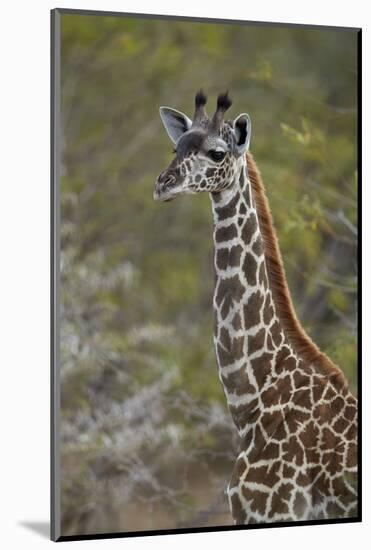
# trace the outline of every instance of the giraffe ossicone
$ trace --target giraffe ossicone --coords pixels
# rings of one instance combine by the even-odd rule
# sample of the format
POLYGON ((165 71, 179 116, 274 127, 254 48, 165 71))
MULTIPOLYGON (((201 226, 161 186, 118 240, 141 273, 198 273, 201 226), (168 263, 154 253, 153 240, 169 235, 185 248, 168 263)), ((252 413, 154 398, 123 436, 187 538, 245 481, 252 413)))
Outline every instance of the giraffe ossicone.
POLYGON ((232 417, 240 436, 241 446, 227 491, 232 515, 236 524, 245 524, 357 517, 357 400, 351 393, 341 370, 317 348, 304 331, 297 318, 292 304, 270 211, 261 178, 252 156, 248 151, 251 132, 250 117, 244 113, 229 121, 224 121, 224 115, 232 103, 227 93, 219 95, 214 115, 210 118, 205 114, 206 96, 200 90, 196 95, 193 121, 176 109, 161 106, 160 115, 166 130, 175 147, 175 156, 169 167, 160 174, 155 184, 154 199, 167 202, 180 194, 210 192, 214 223, 214 265, 216 276, 213 305, 215 318, 214 342, 220 378, 232 417))

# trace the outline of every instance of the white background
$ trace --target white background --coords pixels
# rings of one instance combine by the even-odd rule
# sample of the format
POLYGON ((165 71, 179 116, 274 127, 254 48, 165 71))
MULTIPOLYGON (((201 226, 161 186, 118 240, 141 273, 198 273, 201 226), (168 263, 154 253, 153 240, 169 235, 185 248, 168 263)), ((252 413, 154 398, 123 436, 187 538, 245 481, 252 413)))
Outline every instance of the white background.
MULTIPOLYGON (((185 2, 147 1, 126 2, 122 0, 61 1, 57 3, 46 0, 6 0, 1 7, 0 56, 0 134, 1 138, 0 185, 0 311, 1 331, 0 364, 1 368, 0 409, 0 545, 5 549, 19 548, 36 549, 55 544, 48 540, 49 498, 49 136, 49 111, 50 9, 60 7, 213 17, 363 27, 364 129, 363 209, 370 205, 370 89, 370 16, 366 13, 368 3, 364 0, 348 2, 313 0, 309 2, 285 1, 225 2, 190 0, 185 2)), ((187 547, 201 548, 208 544, 218 548, 232 546, 284 549, 297 547, 301 550, 330 547, 349 550, 352 546, 365 547, 366 540, 371 537, 369 501, 367 491, 370 487, 370 442, 368 437, 370 406, 370 352, 366 343, 365 349, 363 382, 364 396, 364 470, 364 524, 321 526, 197 534, 96 541, 70 542, 72 548, 124 547, 128 549, 187 547)), ((364 310, 371 306, 367 284, 371 277, 366 245, 370 240, 370 216, 366 215, 364 221, 364 310)), ((370 324, 364 316, 363 329, 365 343, 371 342, 370 324)))

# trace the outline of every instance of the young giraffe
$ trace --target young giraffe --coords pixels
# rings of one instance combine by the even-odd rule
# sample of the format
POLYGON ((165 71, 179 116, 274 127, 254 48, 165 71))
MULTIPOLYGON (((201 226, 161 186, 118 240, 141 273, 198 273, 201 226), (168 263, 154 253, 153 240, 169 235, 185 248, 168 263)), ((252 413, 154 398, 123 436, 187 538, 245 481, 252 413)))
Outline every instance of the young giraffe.
POLYGON ((169 166, 157 179, 154 194, 155 200, 168 201, 180 194, 210 191, 214 221, 214 261, 216 276, 214 299, 215 323, 214 339, 220 377, 232 417, 241 438, 241 451, 237 458, 228 489, 228 495, 232 516, 236 524, 352 517, 357 517, 357 401, 350 392, 342 372, 317 348, 304 331, 296 317, 289 292, 276 236, 262 181, 251 154, 247 153, 251 130, 248 114, 241 114, 232 122, 223 122, 224 114, 231 104, 228 94, 218 96, 216 113, 209 119, 205 111, 206 97, 201 90, 196 96, 196 107, 193 122, 183 113, 167 107, 160 107, 160 115, 170 138, 175 145, 176 156, 169 166))

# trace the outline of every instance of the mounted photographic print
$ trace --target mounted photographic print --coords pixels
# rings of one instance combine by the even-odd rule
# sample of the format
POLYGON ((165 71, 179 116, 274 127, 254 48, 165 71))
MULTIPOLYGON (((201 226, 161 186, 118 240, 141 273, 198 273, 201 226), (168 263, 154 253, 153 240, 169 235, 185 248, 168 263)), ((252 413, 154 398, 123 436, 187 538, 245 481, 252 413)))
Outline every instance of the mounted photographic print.
POLYGON ((63 540, 361 521, 357 414, 360 383, 358 352, 358 242, 360 95, 360 29, 56 9, 52 13, 52 539, 63 540))

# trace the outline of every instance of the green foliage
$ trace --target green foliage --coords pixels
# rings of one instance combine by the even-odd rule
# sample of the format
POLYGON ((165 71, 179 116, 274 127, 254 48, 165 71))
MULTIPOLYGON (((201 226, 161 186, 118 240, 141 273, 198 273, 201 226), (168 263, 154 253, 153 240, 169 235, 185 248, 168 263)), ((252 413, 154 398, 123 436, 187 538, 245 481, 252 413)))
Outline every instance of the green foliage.
POLYGON ((64 533, 222 524, 230 522, 226 503, 214 505, 228 480, 237 444, 217 374, 212 341, 213 315, 212 220, 208 196, 184 197, 169 204, 154 203, 152 193, 156 177, 171 160, 171 147, 158 115, 159 105, 168 105, 192 115, 194 92, 202 86, 210 97, 210 112, 216 93, 229 89, 234 100, 233 116, 245 111, 251 115, 253 131, 251 148, 265 182, 293 298, 301 320, 315 341, 343 368, 354 390, 356 383, 356 228, 357 223, 356 130, 356 40, 355 33, 319 30, 70 15, 62 15, 62 107, 61 256, 62 505, 64 533), (202 517, 198 511, 213 509, 202 517))

